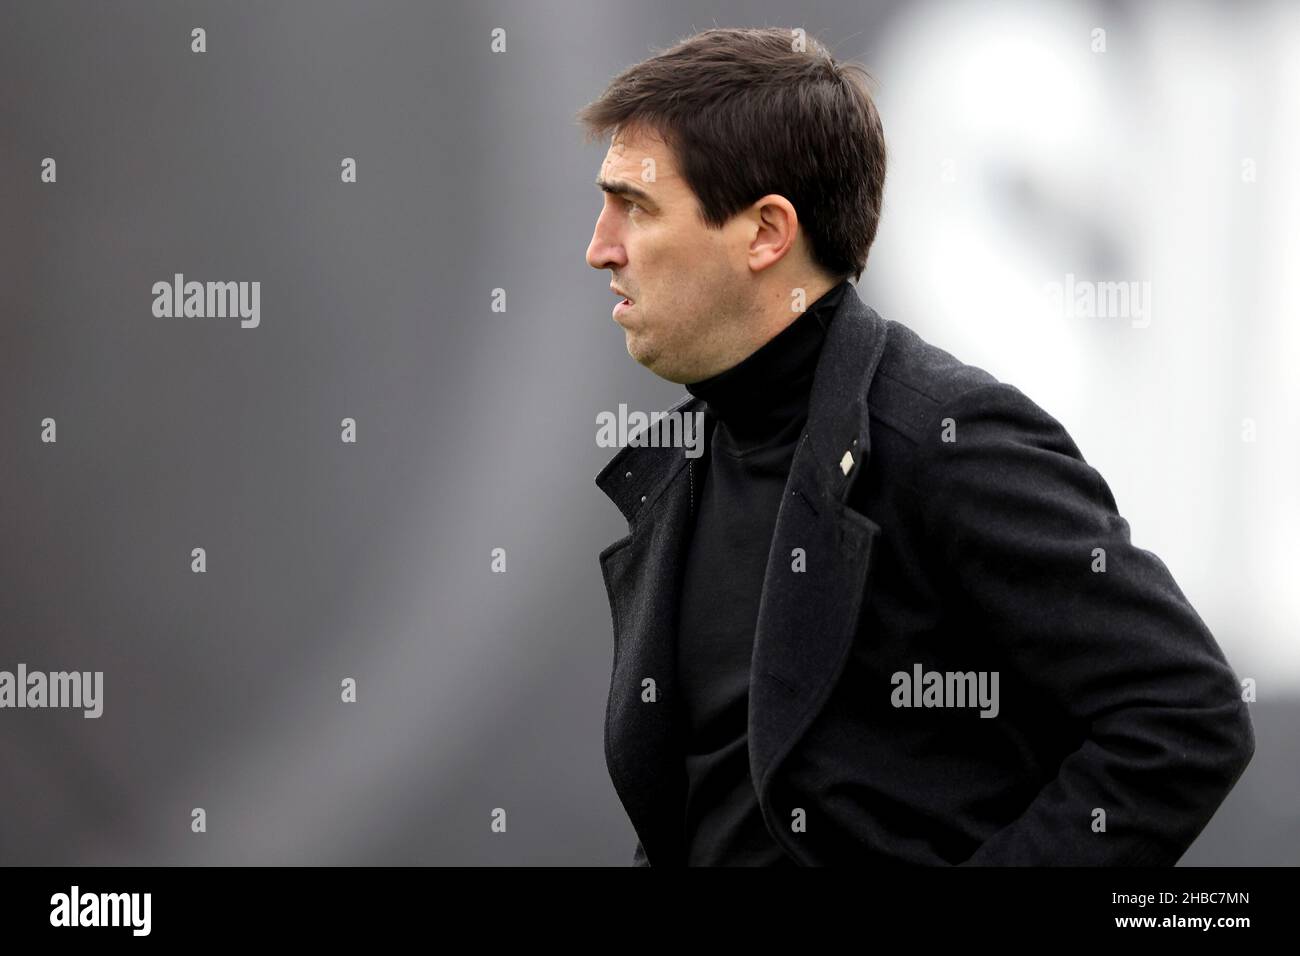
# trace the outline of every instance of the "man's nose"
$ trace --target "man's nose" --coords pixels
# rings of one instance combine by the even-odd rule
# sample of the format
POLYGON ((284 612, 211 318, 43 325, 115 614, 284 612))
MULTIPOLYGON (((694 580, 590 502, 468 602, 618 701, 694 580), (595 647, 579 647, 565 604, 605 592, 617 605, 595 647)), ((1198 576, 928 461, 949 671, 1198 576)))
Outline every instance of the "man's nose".
POLYGON ((598 270, 623 267, 626 262, 625 250, 615 236, 611 235, 603 213, 598 219, 586 255, 586 261, 592 267, 598 270))

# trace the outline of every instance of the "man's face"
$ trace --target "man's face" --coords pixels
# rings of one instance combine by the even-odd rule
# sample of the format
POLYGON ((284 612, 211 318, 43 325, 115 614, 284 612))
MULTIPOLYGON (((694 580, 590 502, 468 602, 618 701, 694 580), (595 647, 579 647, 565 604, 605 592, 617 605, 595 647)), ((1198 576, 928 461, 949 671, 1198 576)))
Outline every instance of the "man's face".
POLYGON ((668 147, 656 136, 633 130, 616 133, 600 169, 598 184, 605 190, 604 203, 585 257, 590 266, 611 271, 611 284, 633 303, 615 307, 614 320, 624 328, 628 353, 638 362, 668 381, 684 384, 702 380, 735 364, 746 318, 755 308, 745 252, 752 234, 743 216, 734 217, 720 230, 709 229, 699 216, 697 199, 679 174, 668 147))

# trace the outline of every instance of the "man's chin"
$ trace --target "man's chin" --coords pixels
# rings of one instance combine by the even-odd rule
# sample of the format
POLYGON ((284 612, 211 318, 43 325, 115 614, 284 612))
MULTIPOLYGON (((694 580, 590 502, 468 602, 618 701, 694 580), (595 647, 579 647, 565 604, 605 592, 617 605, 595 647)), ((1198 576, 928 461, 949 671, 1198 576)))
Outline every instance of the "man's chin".
POLYGON ((657 353, 629 329, 625 336, 625 343, 628 354, 637 362, 653 371, 653 367, 658 357, 657 353))
POLYGON ((658 376, 676 384, 681 384, 682 380, 677 374, 675 369, 669 368, 663 360, 662 352, 628 331, 626 341, 628 354, 641 365, 658 376))

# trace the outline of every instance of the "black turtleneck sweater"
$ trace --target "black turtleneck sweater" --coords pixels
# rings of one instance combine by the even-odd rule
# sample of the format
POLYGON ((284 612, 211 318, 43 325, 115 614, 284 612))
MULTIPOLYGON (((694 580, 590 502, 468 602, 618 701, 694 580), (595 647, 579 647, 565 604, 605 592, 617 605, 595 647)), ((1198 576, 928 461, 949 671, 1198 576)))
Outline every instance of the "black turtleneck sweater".
POLYGON ((687 554, 679 612, 676 663, 680 713, 685 731, 685 763, 689 787, 684 821, 688 865, 794 865, 767 830, 758 806, 748 761, 748 704, 753 642, 769 549, 790 466, 807 417, 811 385, 830 316, 848 284, 845 280, 817 300, 787 327, 736 366, 686 388, 704 401, 709 451, 696 462, 700 502, 687 554))

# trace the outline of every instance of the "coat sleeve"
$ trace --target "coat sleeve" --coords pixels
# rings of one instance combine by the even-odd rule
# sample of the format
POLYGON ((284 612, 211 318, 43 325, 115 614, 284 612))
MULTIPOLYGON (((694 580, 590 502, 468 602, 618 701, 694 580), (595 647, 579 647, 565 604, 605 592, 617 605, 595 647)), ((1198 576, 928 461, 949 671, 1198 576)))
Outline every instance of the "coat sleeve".
POLYGON ((641 843, 638 838, 634 851, 632 863, 633 866, 640 866, 649 867, 650 865, 641 843))
MULTIPOLYGON (((947 598, 972 640, 988 642, 989 657, 1052 699, 1086 731, 1085 739, 1016 819, 983 843, 963 865, 1172 865, 1183 855, 1239 778, 1254 752, 1254 732, 1237 678, 1208 629, 1157 556, 1131 544, 1128 526, 1101 475, 1086 463, 1062 426, 1013 386, 998 383, 974 388, 939 405, 917 448, 913 476, 921 520, 947 598), (1104 832, 1094 825, 1104 810, 1104 832)), ((1018 702, 1002 699, 999 719, 1010 718, 1018 702)))

